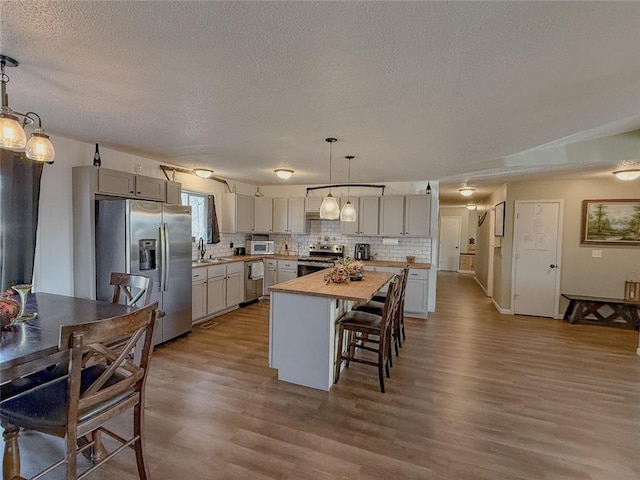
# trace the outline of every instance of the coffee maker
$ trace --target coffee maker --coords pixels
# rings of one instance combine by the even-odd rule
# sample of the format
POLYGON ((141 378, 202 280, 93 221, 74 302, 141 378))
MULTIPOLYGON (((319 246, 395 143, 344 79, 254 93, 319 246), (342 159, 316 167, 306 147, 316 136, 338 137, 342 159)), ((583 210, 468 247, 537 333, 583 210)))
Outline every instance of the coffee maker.
POLYGON ((355 245, 354 258, 357 260, 370 260, 370 244, 364 243, 356 243, 355 245))

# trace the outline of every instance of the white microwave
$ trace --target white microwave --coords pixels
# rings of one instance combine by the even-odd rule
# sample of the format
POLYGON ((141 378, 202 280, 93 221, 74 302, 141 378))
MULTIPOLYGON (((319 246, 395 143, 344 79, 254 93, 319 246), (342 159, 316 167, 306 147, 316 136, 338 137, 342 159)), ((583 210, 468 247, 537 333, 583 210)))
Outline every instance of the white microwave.
POLYGON ((248 242, 248 249, 250 254, 264 255, 265 254, 275 254, 275 242, 267 240, 253 240, 248 242))

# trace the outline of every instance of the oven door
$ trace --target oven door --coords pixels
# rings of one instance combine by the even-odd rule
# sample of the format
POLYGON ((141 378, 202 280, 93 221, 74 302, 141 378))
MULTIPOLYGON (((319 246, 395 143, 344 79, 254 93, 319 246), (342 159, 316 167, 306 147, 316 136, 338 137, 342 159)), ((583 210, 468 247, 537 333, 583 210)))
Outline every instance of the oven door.
POLYGON ((309 263, 298 262, 298 277, 306 275, 320 271, 330 267, 330 264, 325 264, 309 262, 309 263))

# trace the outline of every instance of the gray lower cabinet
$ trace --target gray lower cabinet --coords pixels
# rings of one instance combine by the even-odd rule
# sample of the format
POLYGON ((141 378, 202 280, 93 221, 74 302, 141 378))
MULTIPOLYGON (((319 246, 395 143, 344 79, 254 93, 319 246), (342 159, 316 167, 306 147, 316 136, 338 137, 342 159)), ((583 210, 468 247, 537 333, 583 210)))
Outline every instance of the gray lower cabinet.
POLYGON ((192 270, 192 321, 196 321, 201 318, 205 317, 207 314, 207 270, 204 268, 201 268, 192 270))
POLYGON ((263 295, 270 295, 269 287, 277 283, 277 260, 273 259, 264 259, 265 267, 265 272, 263 286, 263 295))
MULTIPOLYGON (((404 311, 408 315, 422 318, 426 318, 428 313, 428 280, 429 270, 423 269, 410 269, 406 287, 404 311)), ((396 274, 400 273, 401 269, 391 267, 369 266, 365 269, 381 272, 386 272, 396 274)), ((386 291, 388 286, 386 286, 380 291, 386 291)))
POLYGON ((297 278, 297 261, 285 260, 277 260, 277 275, 276 277, 277 283, 281 283, 285 281, 297 278))

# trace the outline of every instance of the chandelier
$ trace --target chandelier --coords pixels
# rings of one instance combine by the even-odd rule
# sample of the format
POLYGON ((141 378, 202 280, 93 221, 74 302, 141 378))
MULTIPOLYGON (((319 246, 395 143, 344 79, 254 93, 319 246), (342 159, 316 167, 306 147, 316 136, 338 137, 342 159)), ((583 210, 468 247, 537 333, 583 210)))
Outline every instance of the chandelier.
POLYGON ((36 113, 31 111, 24 114, 13 110, 9 107, 8 98, 6 87, 10 79, 5 73, 5 67, 18 67, 18 61, 5 55, 0 55, 0 72, 2 103, 0 111, 0 148, 15 151, 25 150, 26 157, 33 160, 52 164, 55 156, 55 150, 43 128, 40 116, 36 113), (37 117, 38 125, 27 142, 24 126, 33 124, 37 117))

